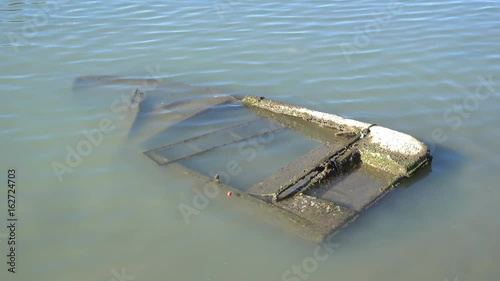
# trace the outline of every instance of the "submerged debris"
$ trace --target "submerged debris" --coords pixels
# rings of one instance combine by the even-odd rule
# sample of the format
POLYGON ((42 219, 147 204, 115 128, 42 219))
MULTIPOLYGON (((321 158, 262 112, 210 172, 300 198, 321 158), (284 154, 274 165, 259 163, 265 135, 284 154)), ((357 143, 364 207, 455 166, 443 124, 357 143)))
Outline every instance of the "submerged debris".
MULTIPOLYGON (((197 133, 191 132, 184 139, 167 142, 143 153, 159 165, 177 168, 192 178, 202 180, 199 186, 205 190, 209 187, 224 191, 230 197, 235 194, 235 200, 227 200, 228 204, 244 205, 249 203, 267 211, 271 216, 280 218, 284 228, 309 240, 320 242, 352 221, 364 210, 378 200, 403 179, 412 175, 432 160, 429 151, 423 143, 408 135, 379 126, 268 99, 261 96, 246 96, 242 98, 222 94, 216 89, 169 82, 147 95, 137 89, 130 99, 129 109, 149 109, 155 107, 138 105, 148 99, 152 100, 162 93, 170 98, 173 94, 181 101, 171 100, 161 108, 172 110, 183 108, 183 113, 170 118, 165 116, 165 130, 160 134, 178 136, 180 131, 174 131, 185 123, 187 127, 208 118, 210 111, 226 111, 240 115, 232 125, 214 122, 213 129, 197 133), (283 145, 284 139, 287 146, 283 153, 296 155, 296 159, 276 170, 266 164, 251 162, 269 146, 283 145), (290 139, 298 135, 304 136, 315 141, 316 146, 304 153, 299 153, 301 147, 292 147, 298 143, 290 139), (211 159, 216 155, 229 158, 223 170, 212 176, 211 167, 218 165, 211 159), (241 184, 242 178, 252 175, 261 175, 253 178, 251 184, 241 184), (204 98, 185 99, 194 93, 204 98), (247 164, 245 173, 241 167, 242 163, 247 164), (236 161, 237 156, 244 159, 240 162, 236 161)), ((90 76, 77 78, 74 84, 75 88, 92 83, 100 85, 109 83, 139 85, 147 80, 125 78, 110 76, 90 76)))
MULTIPOLYGON (((296 233, 308 239, 319 242, 335 232, 357 217, 361 211, 383 196, 390 188, 403 178, 411 175, 417 168, 429 163, 431 158, 425 145, 411 137, 373 124, 368 124, 306 109, 259 97, 246 96, 241 102, 261 117, 275 122, 275 129, 269 132, 278 132, 284 128, 308 135, 321 140, 320 145, 291 163, 263 179, 256 179, 257 184, 242 191, 240 199, 252 202, 292 222, 296 233), (403 147, 411 146, 419 148, 411 152, 400 149, 401 144, 393 145, 390 142, 395 140, 409 143, 403 147), (388 140, 382 134, 389 133, 394 140, 388 140), (385 140, 384 145, 379 144, 381 139, 385 140), (318 135, 314 130, 322 133, 318 135)), ((178 163, 182 158, 201 157, 207 151, 216 151, 227 143, 234 144, 257 138, 262 127, 253 126, 264 122, 255 119, 227 128, 222 128, 173 144, 167 145, 144 153, 161 165, 178 163), (175 151, 182 150, 181 145, 188 144, 204 148, 187 155, 176 155, 175 151), (227 135, 228 141, 222 139, 209 145, 209 139, 227 135), (154 159, 160 159, 159 155, 163 155, 168 152, 171 156, 159 162, 154 159), (237 134, 233 132, 236 128, 241 131, 237 134), (237 139, 230 139, 236 135, 237 139)), ((220 184, 221 188, 229 190, 226 196, 231 196, 237 189, 232 186, 220 184)), ((203 174, 182 165, 177 165, 203 178, 203 174)), ((219 173, 212 178, 219 184, 219 173)), ((254 167, 263 169, 267 167, 254 167)))

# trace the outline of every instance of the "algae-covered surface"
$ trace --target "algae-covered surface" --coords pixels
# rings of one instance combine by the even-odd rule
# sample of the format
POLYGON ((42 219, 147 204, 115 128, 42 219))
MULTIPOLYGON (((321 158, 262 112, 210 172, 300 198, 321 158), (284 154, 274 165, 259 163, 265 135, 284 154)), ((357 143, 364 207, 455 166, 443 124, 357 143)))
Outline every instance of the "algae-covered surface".
MULTIPOLYGON (((364 124, 360 122, 260 97, 246 96, 242 101, 227 99, 224 104, 213 104, 211 97, 207 99, 205 108, 194 107, 193 112, 185 114, 185 119, 172 126, 175 127, 182 123, 197 123, 201 120, 217 120, 216 116, 219 112, 230 110, 237 116, 248 116, 235 125, 220 127, 172 142, 144 152, 149 158, 162 167, 175 166, 186 176, 193 175, 219 192, 224 186, 230 198, 233 191, 239 200, 245 200, 268 212, 267 216, 278 217, 291 223, 290 233, 317 243, 331 237, 355 219, 360 213, 380 199, 404 178, 412 176, 416 170, 429 164, 431 160, 428 148, 422 143, 410 136, 372 124, 364 124), (277 153, 266 153, 259 162, 254 160, 256 151, 266 149, 277 153), (285 154, 272 146, 286 146, 288 150, 285 154), (245 157, 249 147, 254 153, 245 157), (226 159, 217 159, 222 154, 226 159), (279 163, 271 159, 280 159, 279 163), (238 111, 231 110, 239 107, 238 111)), ((165 130, 161 135, 178 135, 174 128, 165 130)), ((183 216, 188 217, 193 211, 183 207, 183 216)))

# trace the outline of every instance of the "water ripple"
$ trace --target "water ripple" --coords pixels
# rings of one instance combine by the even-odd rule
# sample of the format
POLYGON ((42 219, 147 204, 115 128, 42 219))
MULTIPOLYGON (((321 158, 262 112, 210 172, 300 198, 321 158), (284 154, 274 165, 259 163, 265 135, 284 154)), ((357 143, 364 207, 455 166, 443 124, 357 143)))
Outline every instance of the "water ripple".
MULTIPOLYGON (((137 264, 136 256, 144 254, 143 241, 172 248, 152 253, 146 264, 179 264, 175 277, 167 272, 136 272, 143 279, 206 279, 206 270, 192 271, 192 263, 186 262, 201 251, 217 260, 232 255, 224 246, 235 234, 218 237, 214 228, 199 226, 234 217, 217 215, 214 203, 187 228, 177 209, 179 202, 191 203, 193 194, 187 180, 182 180, 162 168, 153 168, 140 157, 141 149, 126 142, 126 133, 118 130, 106 136, 104 141, 59 183, 50 163, 66 160, 67 146, 74 147, 83 139, 82 130, 98 128, 100 119, 114 117, 109 106, 117 97, 132 90, 129 86, 88 89, 85 93, 72 93, 72 80, 79 75, 123 75, 148 78, 163 77, 187 83, 222 87, 228 91, 260 95, 402 130, 430 143, 434 129, 443 130, 448 140, 435 145, 433 171, 418 186, 399 193, 388 204, 401 204, 401 213, 378 208, 372 218, 391 221, 383 226, 366 220, 357 225, 376 243, 361 242, 358 246, 382 258, 375 259, 351 253, 362 269, 353 274, 350 261, 338 265, 326 260, 332 270, 314 272, 318 279, 327 279, 333 271, 339 279, 353 280, 371 276, 376 280, 398 279, 383 268, 395 258, 376 246, 386 239, 380 233, 393 232, 414 242, 409 247, 407 239, 390 239, 391 249, 409 249, 416 260, 427 260, 428 264, 402 262, 401 273, 409 277, 424 272, 427 280, 451 279, 447 264, 465 264, 458 279, 480 280, 481 275, 473 276, 467 271, 485 272, 475 254, 498 260, 498 254, 487 253, 486 246, 500 254, 496 240, 476 239, 473 252, 465 246, 478 234, 466 230, 481 217, 493 216, 498 196, 484 191, 493 189, 498 147, 500 56, 498 46, 500 5, 498 1, 435 1, 403 2, 395 8, 385 1, 298 1, 155 1, 61 1, 58 9, 42 17, 44 5, 56 3, 49 1, 12 1, 0 5, 1 32, 20 37, 16 53, 8 36, 1 38, 0 83, 2 98, 0 113, 2 156, 22 168, 26 211, 27 242, 39 239, 45 242, 29 245, 35 255, 32 260, 43 260, 43 253, 51 252, 51 260, 40 263, 26 278, 49 280, 47 267, 57 268, 67 275, 89 279, 110 280, 109 266, 90 263, 95 257, 121 265, 137 264), (448 227, 454 221, 463 226, 463 238, 453 238, 454 244, 441 248, 443 262, 422 245, 446 244, 448 229, 439 236, 418 233, 424 216, 426 230, 448 227), (468 111, 456 113, 454 109, 474 100, 475 89, 482 84, 478 79, 492 74, 494 92, 468 111), (217 251, 190 247, 184 259, 170 253, 184 253, 197 237, 214 237, 217 251), (83 223, 86 231, 105 228, 108 236, 120 239, 88 237, 78 226, 83 223), (153 233, 135 225, 129 214, 150 227, 161 226, 169 229, 153 233), (73 245, 77 254, 74 267, 66 262, 67 247, 73 245), (180 246, 164 242, 173 228, 180 246), (49 239, 42 232, 50 229, 65 234, 49 239), (404 228, 394 228, 402 219, 409 223, 404 228), (105 254, 101 248, 105 243, 112 250, 105 254), (459 256, 457 252, 473 253, 468 257, 459 256), (57 248, 61 238, 67 244, 57 248), (117 217, 125 222, 112 223, 117 217), (35 32, 25 32, 32 25, 35 32), (122 245, 139 245, 131 248, 122 245)), ((242 252, 282 243, 283 239, 271 239, 266 245, 257 233, 244 228, 248 236, 242 252)), ((310 247, 303 251, 283 244, 275 259, 288 261, 285 256, 311 256, 310 247)), ((499 227, 493 217, 481 231, 495 238, 499 227)), ((266 276, 281 276, 286 262, 261 271, 266 276)), ((213 270, 212 279, 227 279, 233 275, 213 270)), ((207 120, 205 125, 210 126, 225 120, 207 120)), ((256 260, 249 256, 240 269, 256 260)), ((285 153, 287 145, 278 149, 285 153)))

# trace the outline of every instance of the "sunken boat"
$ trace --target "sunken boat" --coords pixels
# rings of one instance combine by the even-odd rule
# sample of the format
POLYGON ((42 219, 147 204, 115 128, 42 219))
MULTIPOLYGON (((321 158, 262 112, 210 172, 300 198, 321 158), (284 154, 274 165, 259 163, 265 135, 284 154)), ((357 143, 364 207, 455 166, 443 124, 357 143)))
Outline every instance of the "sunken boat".
POLYGON ((405 179, 418 179, 417 172, 430 164, 432 158, 426 145, 412 136, 375 124, 345 118, 329 113, 325 113, 259 96, 238 95, 217 89, 170 82, 164 82, 153 90, 144 91, 136 86, 151 81, 111 76, 85 76, 75 79, 75 88, 100 85, 125 85, 131 89, 130 104, 135 106, 133 127, 146 122, 138 120, 148 115, 163 116, 161 130, 154 133, 143 152, 147 158, 163 168, 179 170, 179 175, 197 181, 200 192, 222 195, 218 197, 230 202, 231 208, 248 207, 261 210, 273 222, 289 232, 314 242, 321 242, 352 222, 369 207, 379 200, 405 179))

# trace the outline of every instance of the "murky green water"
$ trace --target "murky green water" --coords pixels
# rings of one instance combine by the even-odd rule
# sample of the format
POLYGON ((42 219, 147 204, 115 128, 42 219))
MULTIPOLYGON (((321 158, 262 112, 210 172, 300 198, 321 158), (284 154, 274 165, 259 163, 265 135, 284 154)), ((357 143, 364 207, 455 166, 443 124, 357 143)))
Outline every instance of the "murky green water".
POLYGON ((21 1, 13 0, 0 3, 0 87, 1 183, 0 190, 0 280, 378 280, 497 280, 500 276, 500 222, 497 209, 500 196, 498 187, 500 104, 500 3, 496 1, 426 1, 417 3, 373 1, 300 1, 278 2, 254 1, 21 1), (195 183, 155 164, 141 155, 141 136, 129 140, 120 120, 109 107, 116 98, 114 91, 97 90, 85 96, 72 93, 72 81, 76 76, 97 74, 166 77, 179 82, 217 86, 228 90, 264 96, 404 131, 430 144, 434 157, 432 172, 409 188, 394 191, 333 239, 331 254, 261 223, 258 217, 227 207, 225 195, 213 200, 186 224, 179 210, 179 204, 192 204, 195 183), (113 126, 94 147, 59 180, 52 167, 54 162, 65 163, 68 152, 86 138, 81 130, 94 130, 108 117, 113 126), (8 273, 7 169, 16 169, 16 274, 8 273))

